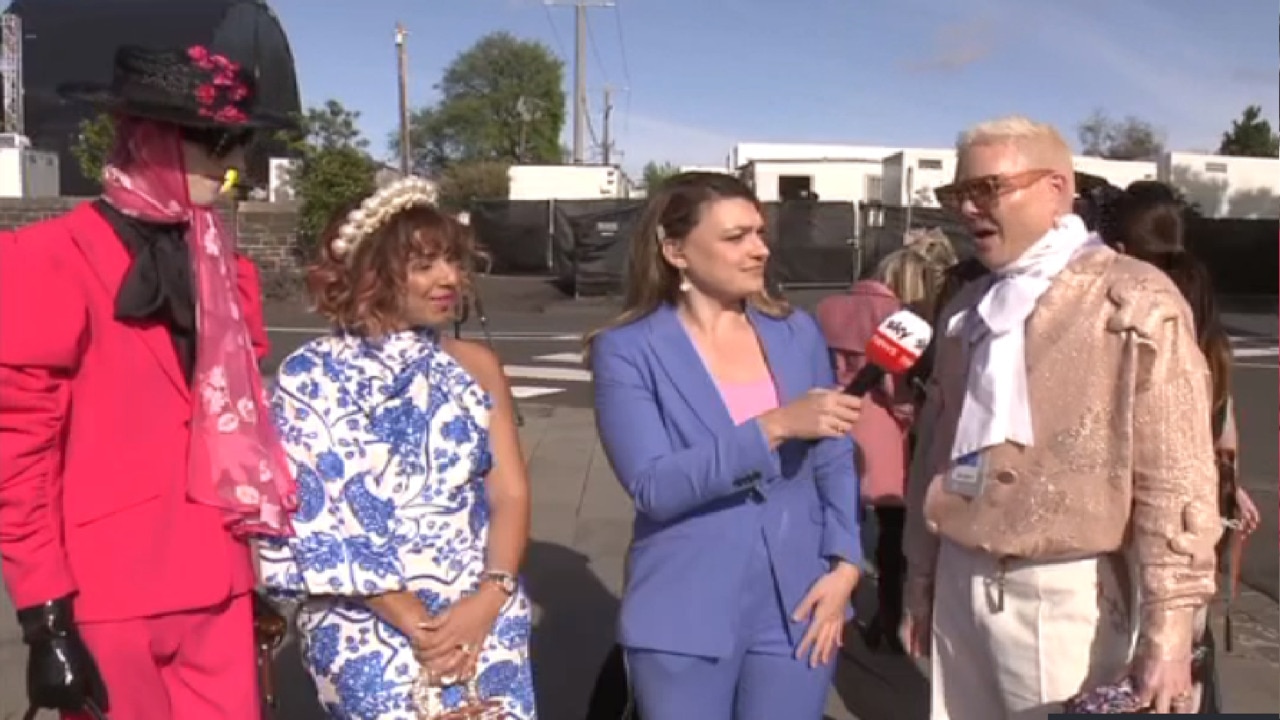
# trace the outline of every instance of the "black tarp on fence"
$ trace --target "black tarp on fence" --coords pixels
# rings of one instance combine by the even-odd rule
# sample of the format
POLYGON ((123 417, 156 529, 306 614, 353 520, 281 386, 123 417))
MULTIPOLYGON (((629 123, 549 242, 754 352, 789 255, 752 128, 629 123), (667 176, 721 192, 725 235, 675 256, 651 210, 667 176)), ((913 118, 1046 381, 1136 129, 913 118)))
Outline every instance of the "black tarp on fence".
POLYGON ((1186 227, 1188 248, 1206 264, 1218 295, 1231 296, 1280 295, 1280 275, 1276 272, 1280 261, 1280 221, 1273 219, 1193 218, 1186 227))
POLYGON ((490 256, 492 273, 508 275, 538 275, 552 273, 554 258, 550 243, 552 226, 550 205, 544 202, 517 202, 502 200, 488 200, 473 203, 470 209, 470 221, 477 238, 490 256))
POLYGON ((909 208, 898 206, 887 206, 876 203, 859 206, 860 250, 860 279, 872 276, 882 259, 901 246, 907 230, 936 227, 945 233, 961 258, 971 257, 973 250, 972 237, 954 215, 938 208, 918 207, 909 208))
POLYGON ((558 285, 567 293, 580 297, 612 295, 621 292, 625 280, 631 236, 643 210, 643 202, 631 200, 602 200, 598 201, 556 201, 553 206, 555 229, 553 248, 559 260, 555 268, 558 285))
MULTIPOLYGON (((628 243, 644 202, 636 200, 553 201, 495 201, 477 202, 470 211, 474 229, 491 256, 493 274, 553 275, 567 293, 583 296, 621 293, 625 276, 628 243)), ((783 286, 846 286, 856 277, 868 277, 882 258, 900 246, 907 229, 938 227, 950 237, 961 259, 972 255, 972 239, 955 216, 937 208, 905 207, 865 204, 855 210, 853 204, 796 201, 764 205, 772 246, 771 283, 783 286)), ((1232 296, 1278 295, 1276 266, 1280 266, 1280 227, 1276 220, 1195 218, 1187 226, 1189 248, 1207 264, 1219 295, 1232 296)))
MULTIPOLYGON (((491 256, 493 274, 552 275, 565 292, 579 296, 616 294, 622 292, 631 235, 644 207, 641 200, 531 201, 492 200, 475 203, 470 214, 478 239, 491 256)), ((854 237, 856 207, 849 203, 792 202, 766 204, 764 209, 772 246, 771 282, 785 286, 846 286, 852 281, 856 263, 854 237)))
MULTIPOLYGON (((1186 227, 1186 246, 1208 266, 1216 293, 1222 296, 1274 296, 1278 294, 1278 276, 1276 268, 1280 265, 1280 222, 1274 219, 1245 219, 1192 217, 1186 227)), ((904 235, 909 229, 937 227, 948 235, 961 259, 973 256, 972 237, 954 215, 937 208, 905 207, 864 204, 859 209, 861 277, 870 276, 882 258, 901 246, 904 235)))
POLYGON ((855 239, 856 223, 856 207, 852 203, 822 202, 797 200, 780 203, 767 203, 764 208, 771 246, 770 279, 773 284, 783 287, 810 287, 819 286, 846 287, 852 282, 857 264, 855 239))

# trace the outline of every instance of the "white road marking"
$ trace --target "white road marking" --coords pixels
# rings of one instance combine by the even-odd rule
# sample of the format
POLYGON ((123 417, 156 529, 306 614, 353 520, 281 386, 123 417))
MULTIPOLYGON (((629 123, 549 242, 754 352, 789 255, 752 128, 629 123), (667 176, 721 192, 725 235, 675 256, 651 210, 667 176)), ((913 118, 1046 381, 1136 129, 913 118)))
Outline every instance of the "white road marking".
POLYGON ((533 360, 541 362, 547 362, 581 365, 583 362, 583 354, 579 352, 564 352, 562 353, 555 353, 535 356, 533 360))
POLYGON ((514 399, 527 399, 541 397, 555 394, 565 392, 565 388, 557 388, 534 386, 526 386, 518 385, 511 388, 514 399))
POLYGON ((575 368, 543 367, 523 365, 505 365, 504 370, 508 378, 515 379, 527 379, 547 381, 590 382, 593 377, 589 371, 575 368))

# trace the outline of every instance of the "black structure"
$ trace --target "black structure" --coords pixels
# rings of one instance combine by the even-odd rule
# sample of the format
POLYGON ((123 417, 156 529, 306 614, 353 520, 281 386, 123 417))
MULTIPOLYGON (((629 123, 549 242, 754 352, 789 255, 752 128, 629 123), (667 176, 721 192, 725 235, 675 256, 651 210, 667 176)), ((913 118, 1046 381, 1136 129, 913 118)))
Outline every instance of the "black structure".
MULTIPOLYGON (((1273 297, 1280 293, 1277 275, 1274 270, 1280 262, 1280 221, 1272 219, 1207 218, 1192 214, 1186 226, 1186 241, 1188 249, 1207 265, 1216 293, 1221 297, 1273 297)), ((909 229, 936 227, 946 233, 961 260, 973 257, 973 239, 964 226, 952 213, 936 208, 908 208, 865 204, 860 207, 862 277, 869 276, 883 257, 902 245, 902 238, 909 229)), ((1096 185, 1091 191, 1106 188, 1096 185)))
MULTIPOLYGON (((125 44, 179 48, 201 43, 256 73, 261 107, 276 114, 291 115, 300 112, 300 100, 292 52, 277 16, 263 0, 14 0, 6 11, 22 18, 26 133, 37 148, 59 152, 61 168, 61 191, 63 195, 88 195, 98 192, 98 181, 81 177, 78 165, 70 151, 76 140, 80 123, 93 114, 86 106, 65 102, 54 92, 58 85, 69 82, 109 82, 116 47, 125 44)), ((283 150, 266 142, 251 156, 248 181, 265 182, 268 156, 283 150)))
MULTIPOLYGON (((581 297, 619 294, 624 290, 630 239, 645 204, 641 200, 525 201, 492 200, 473 203, 469 214, 478 238, 491 256, 493 274, 550 275, 564 292, 581 297)), ((825 286, 844 287, 852 282, 857 265, 855 235, 856 207, 851 203, 797 200, 763 205, 772 252, 770 283, 783 287, 825 286)))

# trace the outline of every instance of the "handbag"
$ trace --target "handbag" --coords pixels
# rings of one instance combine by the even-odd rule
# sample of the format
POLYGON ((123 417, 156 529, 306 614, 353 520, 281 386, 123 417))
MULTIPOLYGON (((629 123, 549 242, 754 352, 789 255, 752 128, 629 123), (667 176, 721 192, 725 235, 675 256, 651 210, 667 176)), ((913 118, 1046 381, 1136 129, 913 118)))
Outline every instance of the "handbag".
POLYGON ((640 720, 640 715, 633 696, 627 672, 624 648, 619 644, 615 644, 606 657, 597 675, 588 706, 586 720, 640 720))
POLYGON ((274 710, 277 705, 274 677, 274 653, 283 642, 288 628, 288 623, 284 615, 258 591, 254 591, 252 599, 255 643, 261 693, 267 706, 274 710))
MULTIPOLYGON (((1064 705, 1063 713, 1070 714, 1151 714, 1154 710, 1140 701, 1135 682, 1132 677, 1128 676, 1116 682, 1108 683, 1078 694, 1068 699, 1064 705)), ((1212 641, 1205 645, 1203 636, 1193 650, 1192 663, 1192 674, 1193 682, 1200 684, 1207 690, 1204 674, 1212 668, 1212 641)))

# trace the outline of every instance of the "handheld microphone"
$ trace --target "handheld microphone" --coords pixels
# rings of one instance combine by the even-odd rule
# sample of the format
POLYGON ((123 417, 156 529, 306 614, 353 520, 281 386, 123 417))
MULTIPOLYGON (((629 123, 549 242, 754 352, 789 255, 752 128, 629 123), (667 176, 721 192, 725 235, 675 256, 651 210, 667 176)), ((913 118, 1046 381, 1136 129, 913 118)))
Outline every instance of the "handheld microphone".
POLYGON ((882 381, 886 374, 893 375, 903 374, 917 362, 931 341, 933 331, 930 323, 906 309, 893 313, 879 325, 865 348, 866 363, 846 387, 844 393, 856 396, 863 396, 882 381))

